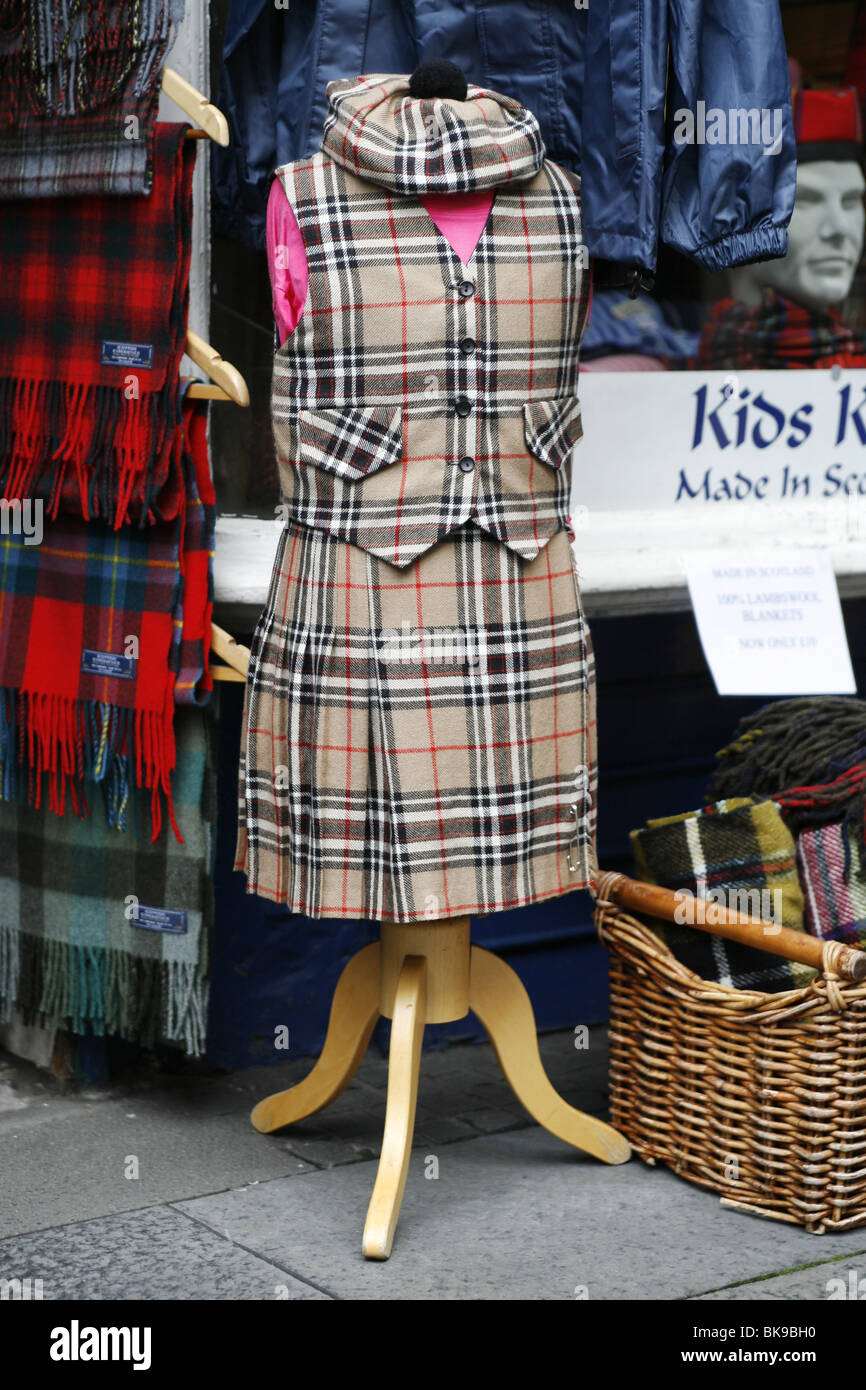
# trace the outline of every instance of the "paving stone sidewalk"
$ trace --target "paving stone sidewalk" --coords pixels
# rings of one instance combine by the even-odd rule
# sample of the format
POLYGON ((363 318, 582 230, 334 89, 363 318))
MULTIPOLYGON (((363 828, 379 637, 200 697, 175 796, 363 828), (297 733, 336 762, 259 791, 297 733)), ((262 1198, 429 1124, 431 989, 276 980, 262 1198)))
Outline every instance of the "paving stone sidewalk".
MULTIPOLYGON (((45 1299, 366 1299, 824 1300, 832 1279, 866 1276, 866 1230, 815 1237, 795 1227, 725 1210, 714 1196, 638 1159, 614 1169, 576 1152, 534 1124, 516 1102, 488 1045, 460 1044, 423 1055, 415 1145, 393 1255, 387 1263, 366 1262, 361 1255, 361 1233, 375 1174, 385 1106, 387 1060, 371 1050, 351 1086, 330 1108, 276 1135, 260 1136, 248 1122, 254 1102, 301 1079, 313 1063, 308 1059, 227 1075, 199 1065, 174 1073, 143 1065, 101 1090, 65 1088, 29 1065, 0 1052, 0 1279, 41 1279, 45 1299)), ((594 1029, 587 1049, 576 1049, 571 1032, 542 1037, 541 1054, 553 1084, 572 1105, 606 1117, 608 1069, 603 1029, 594 1029)))

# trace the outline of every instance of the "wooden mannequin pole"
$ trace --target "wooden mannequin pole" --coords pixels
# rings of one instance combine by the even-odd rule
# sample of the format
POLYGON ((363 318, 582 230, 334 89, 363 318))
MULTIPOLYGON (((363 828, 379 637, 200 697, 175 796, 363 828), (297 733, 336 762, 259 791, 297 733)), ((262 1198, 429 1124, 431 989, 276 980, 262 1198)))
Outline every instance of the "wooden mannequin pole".
POLYGON ((408 956, 423 957, 427 963, 425 1022, 434 1023, 457 1021, 469 1013, 470 973, 470 921, 468 916, 419 924, 382 923, 381 947, 380 1014, 393 1018, 394 1001, 404 959, 408 956))

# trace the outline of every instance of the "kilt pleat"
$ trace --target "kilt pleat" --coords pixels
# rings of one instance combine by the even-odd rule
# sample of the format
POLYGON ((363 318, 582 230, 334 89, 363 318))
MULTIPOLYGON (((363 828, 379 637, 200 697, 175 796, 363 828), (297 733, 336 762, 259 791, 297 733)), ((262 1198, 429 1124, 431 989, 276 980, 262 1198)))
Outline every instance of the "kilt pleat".
POLYGON ((408 922, 487 914, 596 885, 596 731, 594 658, 568 532, 558 532, 536 558, 528 562, 470 523, 402 570, 323 531, 288 523, 281 534, 269 595, 252 642, 239 773, 239 825, 235 868, 247 874, 247 889, 309 917, 362 918, 408 922))

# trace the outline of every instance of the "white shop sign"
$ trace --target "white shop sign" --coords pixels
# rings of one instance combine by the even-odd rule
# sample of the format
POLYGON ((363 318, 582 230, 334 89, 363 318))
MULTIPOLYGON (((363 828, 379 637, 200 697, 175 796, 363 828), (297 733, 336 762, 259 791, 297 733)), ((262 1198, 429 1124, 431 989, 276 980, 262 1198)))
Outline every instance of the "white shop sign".
POLYGON ((699 509, 714 508, 720 530, 736 531, 738 514, 746 507, 804 503, 804 519, 816 504, 841 504, 846 516, 846 532, 866 533, 866 485, 866 369, 759 372, 581 373, 579 390, 584 434, 573 455, 573 504, 579 524, 591 525, 593 512, 669 509, 686 517, 699 509))

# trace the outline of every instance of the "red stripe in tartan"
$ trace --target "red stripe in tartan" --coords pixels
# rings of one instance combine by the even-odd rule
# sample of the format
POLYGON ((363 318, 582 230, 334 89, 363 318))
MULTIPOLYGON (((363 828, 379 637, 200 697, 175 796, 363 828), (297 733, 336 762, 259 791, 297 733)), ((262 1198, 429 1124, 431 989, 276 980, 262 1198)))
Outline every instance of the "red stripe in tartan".
POLYGON ((215 507, 215 494, 207 445, 207 402, 185 399, 183 408, 185 440, 186 507, 182 546, 182 623, 175 690, 176 703, 206 704, 214 686, 209 662, 210 648, 210 631, 213 607, 213 574, 215 507))
MULTIPOLYGON (((374 580, 367 583, 352 582, 349 578, 337 580, 321 579, 311 575, 304 578, 306 588, 363 592, 393 592, 401 590, 415 591, 418 580, 413 577, 406 579, 401 578, 409 571, 396 571, 393 582, 383 585, 374 580)), ((552 581, 574 572, 571 566, 567 569, 551 568, 548 573, 538 576, 480 577, 472 582, 474 588, 497 590, 510 589, 517 591, 533 585, 549 586, 552 581)), ((461 580, 433 580, 425 579, 422 586, 425 592, 440 590, 460 591, 464 586, 461 580)), ((297 542, 297 536, 293 535, 293 547, 297 542)))
MULTIPOLYGON (((348 773, 346 783, 345 807, 343 833, 346 840, 350 839, 350 798, 349 789, 352 777, 351 756, 350 752, 348 773)), ((348 861, 344 861, 341 890, 341 910, 345 915, 348 911, 348 861)), ((350 624, 349 601, 349 589, 346 583, 343 619, 347 632, 350 624)), ((348 718, 347 723, 350 746, 354 713, 351 699, 348 704, 348 718)), ((344 560, 347 577, 349 570, 351 558, 347 551, 344 560)), ((346 672, 347 679, 351 679, 351 674, 349 670, 349 655, 347 649, 346 672)))
MULTIPOLYGON (((433 782, 432 791, 438 817, 438 832, 440 857, 443 879, 444 915, 449 918, 453 911, 449 889, 449 883, 438 761, 439 754, 448 750, 437 747, 433 725, 432 697, 430 687, 429 664, 422 659, 420 664, 422 673, 425 695, 428 736, 427 744, 431 754, 432 778, 433 782)), ((420 629, 424 627, 425 619, 421 590, 423 586, 419 571, 416 567, 415 580, 416 621, 420 629)), ((405 329, 403 339, 405 343, 405 329)))
MULTIPOLYGON (((559 720, 559 709, 560 701, 554 697, 553 702, 553 730, 551 736, 554 745, 555 771, 555 777, 558 782, 561 775, 559 751, 562 738, 570 736, 561 734, 558 728, 559 720)), ((549 549, 544 556, 547 573, 548 601, 548 620, 552 628, 556 618, 556 606, 554 600, 549 549)), ((557 861, 556 868, 560 892, 563 888, 562 867, 561 861, 557 861)), ((552 680, 555 693, 557 686, 557 668, 555 663, 552 663, 552 680)), ((587 731, 585 727, 580 727, 576 732, 585 739, 587 731)))
MULTIPOLYGON (((404 399, 408 388, 408 365, 405 357, 407 301, 404 272, 399 252, 399 239, 394 214, 392 199, 388 195, 387 200, 389 228, 394 259, 400 281, 401 341, 404 345, 403 372, 401 386, 404 399)), ((401 465, 399 481, 396 492, 395 505, 394 539, 395 547, 399 549, 401 537, 401 527, 407 477, 410 442, 408 429, 405 424, 401 448, 405 451, 401 465)))
MULTIPOLYGON (((474 749, 474 744, 457 742, 447 743, 443 742, 408 745, 379 746, 374 743, 354 746, 351 742, 339 743, 318 739, 311 743, 299 739, 295 746, 313 751, 345 753, 350 756, 371 751, 375 753, 392 753, 396 755, 407 755, 419 753, 440 754, 450 752, 465 752, 474 749)), ((519 748, 527 748, 586 734, 588 726, 580 725, 560 732, 523 739, 491 740, 486 746, 492 751, 519 748)), ((257 727, 251 723, 247 726, 250 733, 273 738, 273 729, 269 727, 257 727)), ((422 661, 418 663, 427 675, 426 663, 422 661)), ((351 678, 347 662, 347 678, 351 678)), ((351 720, 351 704, 348 709, 351 720)))

